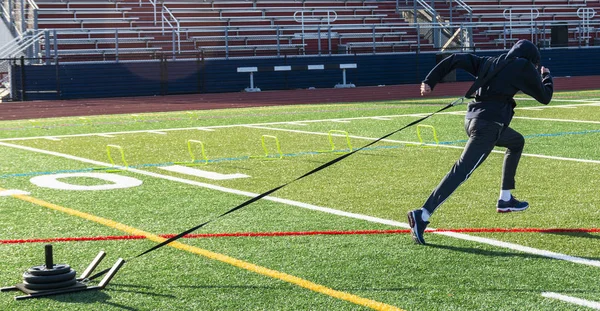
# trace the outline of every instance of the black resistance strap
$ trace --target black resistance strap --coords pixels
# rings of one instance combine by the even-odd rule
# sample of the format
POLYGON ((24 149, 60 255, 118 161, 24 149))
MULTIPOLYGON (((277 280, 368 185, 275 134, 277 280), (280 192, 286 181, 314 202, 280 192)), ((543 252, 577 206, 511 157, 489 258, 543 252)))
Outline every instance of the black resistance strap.
MULTIPOLYGON (((187 235, 222 217, 245 207, 252 203, 281 189, 294 182, 309 176, 347 158, 348 157, 383 140, 407 128, 423 121, 434 115, 464 102, 464 98, 460 98, 437 111, 423 117, 408 124, 401 128, 387 134, 359 148, 338 157, 317 167, 310 171, 294 179, 272 189, 258 195, 248 200, 233 208, 214 218, 189 229, 174 236, 160 243, 128 260, 127 261, 138 258, 162 247, 187 235)), ((90 281, 108 272, 111 269, 107 269, 88 278, 90 281)))

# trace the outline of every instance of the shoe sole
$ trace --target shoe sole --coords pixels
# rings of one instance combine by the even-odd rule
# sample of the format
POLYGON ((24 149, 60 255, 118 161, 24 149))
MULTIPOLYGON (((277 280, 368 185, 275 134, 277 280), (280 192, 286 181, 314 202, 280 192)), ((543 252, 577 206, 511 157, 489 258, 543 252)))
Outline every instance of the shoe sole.
POLYGON ((526 206, 521 208, 512 207, 502 208, 497 208, 497 212, 499 213, 503 213, 516 212, 523 211, 527 209, 528 209, 529 205, 526 206))
POLYGON ((411 236, 415 243, 422 245, 426 244, 425 243, 425 241, 423 239, 419 239, 417 234, 416 231, 416 223, 414 219, 413 213, 412 211, 408 213, 408 218, 409 224, 411 231, 411 236))

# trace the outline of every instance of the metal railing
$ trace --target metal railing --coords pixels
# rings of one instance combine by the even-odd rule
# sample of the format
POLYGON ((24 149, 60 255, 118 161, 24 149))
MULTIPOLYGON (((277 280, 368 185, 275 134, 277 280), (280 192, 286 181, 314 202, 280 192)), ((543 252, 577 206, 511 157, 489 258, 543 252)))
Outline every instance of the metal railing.
POLYGON ((8 23, 10 30, 17 34, 23 34, 29 29, 37 29, 38 12, 39 8, 34 0, 5 0, 3 3, 1 13, 4 18, 8 23))
POLYGON ((11 2, 9 1, 2 1, 0 4, 1 14, 7 22, 8 20, 11 25, 12 25, 11 14, 11 2))
MULTIPOLYGON (((423 0, 417 0, 413 3, 415 3, 415 11, 417 7, 417 4, 424 8, 426 12, 430 14, 431 15, 433 20, 435 20, 437 16, 437 13, 434 8, 429 5, 428 3, 423 0)), ((415 15, 416 17, 416 14, 415 15)))
MULTIPOLYGON (((462 0, 452 0, 457 3, 460 8, 466 12, 468 19, 469 17, 469 22, 472 22, 472 18, 473 12, 472 8, 462 0)), ((452 14, 450 17, 450 21, 452 22, 452 14)), ((451 15, 452 13, 452 8, 450 11, 451 15)))
MULTIPOLYGON (((174 15, 170 9, 161 1, 161 3, 157 5, 158 0, 147 0, 152 5, 153 9, 153 21, 154 25, 158 25, 158 15, 157 6, 160 5, 160 19, 162 34, 165 35, 165 24, 169 25, 172 35, 172 50, 173 54, 181 52, 181 27, 180 22, 174 15)), ((139 0, 139 6, 141 7, 143 4, 143 0, 139 0)))
MULTIPOLYGON (((293 17, 296 22, 301 24, 301 30, 302 44, 305 48, 306 45, 305 40, 305 23, 323 23, 324 20, 328 27, 337 20, 337 12, 330 10, 313 10, 307 11, 301 10, 303 11, 296 11, 293 16, 293 17), (305 13, 310 13, 310 15, 306 16, 305 13)), ((319 27, 318 35, 320 40, 320 29, 319 27)))
MULTIPOLYGON (((520 8, 516 9, 508 8, 503 11, 503 17, 509 21, 509 25, 508 34, 510 35, 510 39, 513 39, 513 18, 514 16, 513 11, 517 11, 526 12, 524 13, 529 18, 531 27, 531 41, 534 42, 535 40, 535 34, 534 30, 536 26, 534 22, 540 15, 539 8, 520 8)), ((516 18, 519 20, 522 18, 516 18)))
POLYGON ((163 36, 165 33, 165 23, 170 27, 172 35, 172 48, 173 54, 181 52, 181 29, 179 20, 174 16, 170 9, 163 5, 161 11, 161 16, 162 30, 163 36), (175 39, 176 36, 176 41, 175 39))
POLYGON ((14 59, 20 57, 37 57, 40 41, 44 36, 44 31, 34 30, 31 29, 26 31, 7 43, 0 47, 0 73, 6 74, 0 77, 0 94, 4 93, 4 90, 10 90, 10 59, 14 59))
POLYGON ((469 14, 472 14, 472 8, 468 5, 462 0, 454 0, 459 6, 460 7, 464 10, 469 14))
POLYGON ((34 57, 38 54, 39 50, 39 45, 40 39, 44 37, 44 31, 31 29, 27 30, 19 36, 8 42, 0 48, 0 59, 11 58, 15 58, 20 56, 25 55, 29 57, 34 57))
MULTIPOLYGON (((157 23, 157 8, 156 1, 150 0, 148 0, 149 2, 153 7, 153 17, 154 25, 158 24, 157 23)), ((139 1, 139 6, 141 7, 143 3, 142 0, 139 1)))
POLYGON ((586 7, 584 8, 579 8, 577 11, 577 16, 582 19, 580 28, 578 26, 579 39, 584 41, 586 46, 589 46, 590 41, 591 37, 591 32, 594 28, 590 27, 590 22, 596 13, 594 9, 586 7))

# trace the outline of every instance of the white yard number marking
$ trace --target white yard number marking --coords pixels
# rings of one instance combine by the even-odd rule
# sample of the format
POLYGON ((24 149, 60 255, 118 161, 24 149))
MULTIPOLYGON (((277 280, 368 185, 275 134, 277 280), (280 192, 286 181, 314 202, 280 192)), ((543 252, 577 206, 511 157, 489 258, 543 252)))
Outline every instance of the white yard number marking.
POLYGON ((138 179, 130 177, 118 175, 119 174, 97 173, 66 173, 62 174, 46 175, 33 177, 30 181, 34 184, 40 187, 62 190, 75 190, 79 191, 108 190, 135 187, 141 185, 142 181, 138 179), (100 179, 111 183, 99 185, 76 185, 61 181, 58 179, 70 178, 73 177, 84 177, 100 179))

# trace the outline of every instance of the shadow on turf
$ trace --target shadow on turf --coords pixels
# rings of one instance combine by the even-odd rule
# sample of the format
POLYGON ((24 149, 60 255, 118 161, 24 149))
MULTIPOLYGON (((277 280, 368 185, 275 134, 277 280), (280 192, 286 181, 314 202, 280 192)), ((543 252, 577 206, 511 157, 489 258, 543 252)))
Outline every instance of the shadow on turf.
POLYGON ((577 238, 579 238, 600 239, 600 235, 587 232, 543 232, 546 234, 550 234, 559 235, 577 238))
MULTIPOLYGON (((460 247, 445 245, 427 243, 427 246, 442 249, 462 252, 472 254, 501 257, 511 257, 532 258, 549 259, 553 259, 547 257, 531 254, 506 252, 485 250, 474 248, 460 247)), ((576 237, 581 237, 598 239, 600 237, 592 235, 588 233, 583 232, 579 233, 552 233, 557 234, 572 235, 576 237)), ((579 257, 584 259, 593 260, 600 260, 600 258, 590 257, 579 257)))
MULTIPOLYGON (((557 235, 566 236, 574 238, 598 239, 600 239, 600 235, 587 232, 548 232, 545 234, 552 234, 557 235)), ((593 260, 600 260, 600 258, 596 257, 580 257, 583 258, 593 260)))
POLYGON ((124 310, 137 311, 141 309, 128 306, 112 302, 111 301, 111 295, 106 292, 119 293, 130 293, 143 295, 156 297, 169 298, 178 298, 174 295, 160 294, 154 292, 128 289, 124 289, 122 288, 145 289, 151 290, 154 287, 145 286, 122 284, 111 284, 111 286, 106 288, 104 291, 91 291, 80 295, 76 294, 67 295, 49 296, 56 301, 67 303, 98 303, 108 305, 115 308, 124 310))
POLYGON ((51 299, 63 303, 90 304, 95 304, 97 303, 109 305, 115 308, 126 310, 135 311, 139 310, 139 309, 112 302, 110 302, 111 296, 102 291, 90 291, 92 292, 80 293, 75 293, 62 295, 50 296, 44 298, 47 299, 51 299))
POLYGON ((284 289, 288 289, 283 287, 267 286, 263 286, 243 285, 203 285, 189 286, 186 285, 182 286, 178 286, 182 288, 197 289, 250 289, 260 289, 279 290, 284 289))
POLYGON ((447 250, 466 253, 471 254, 488 256, 501 257, 518 257, 532 259, 552 259, 550 258, 533 254, 522 253, 516 252, 509 252, 486 250, 477 248, 465 247, 460 247, 447 245, 435 244, 427 243, 426 245, 430 247, 447 250))
POLYGON ((149 296, 168 298, 177 298, 174 295, 160 294, 153 292, 149 290, 154 290, 154 287, 142 286, 134 285, 118 284, 114 284, 114 285, 107 289, 111 291, 112 292, 121 292, 139 294, 149 296), (120 289, 119 287, 139 288, 140 289, 148 289, 149 291, 145 291, 129 289, 120 289))

